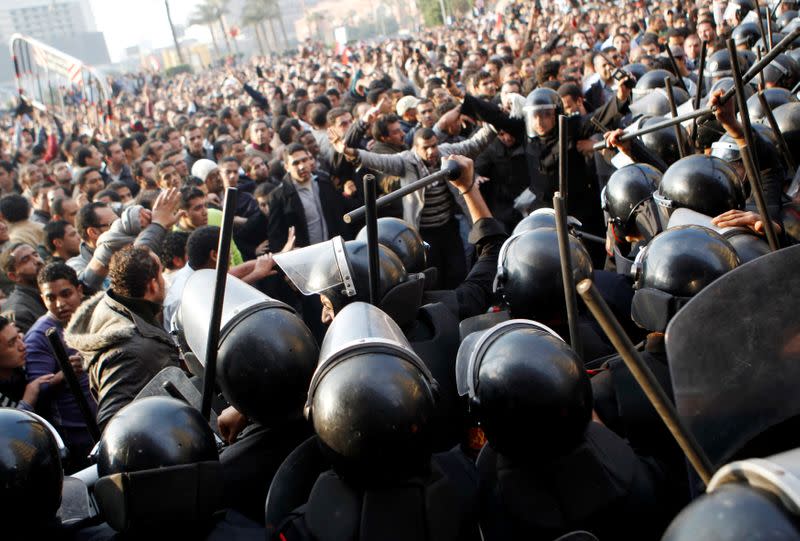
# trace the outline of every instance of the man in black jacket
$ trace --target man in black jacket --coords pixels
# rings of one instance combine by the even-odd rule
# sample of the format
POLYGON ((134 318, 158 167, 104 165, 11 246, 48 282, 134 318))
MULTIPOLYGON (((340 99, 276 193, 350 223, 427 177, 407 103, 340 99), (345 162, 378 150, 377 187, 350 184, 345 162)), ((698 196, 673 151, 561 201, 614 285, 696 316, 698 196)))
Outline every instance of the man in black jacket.
POLYGON ((36 279, 38 273, 44 264, 36 249, 25 243, 14 243, 3 253, 3 269, 15 285, 14 289, 3 306, 4 314, 9 315, 11 320, 15 323, 20 332, 26 333, 36 320, 48 311, 42 301, 36 279))
POLYGON ((301 247, 321 242, 340 235, 346 239, 351 239, 354 235, 350 228, 343 222, 342 215, 358 206, 346 196, 352 194, 339 192, 330 181, 315 174, 313 170, 314 159, 303 145, 295 143, 287 146, 284 152, 284 164, 288 173, 273 193, 269 219, 270 227, 269 246, 283 246, 286 242, 290 226, 294 226, 296 234, 296 246, 301 247))
POLYGON ((530 182, 526 155, 523 141, 518 139, 506 131, 501 130, 485 151, 479 155, 475 161, 475 171, 478 176, 493 180, 480 184, 480 190, 486 201, 493 216, 503 224, 508 232, 512 231, 523 216, 514 208, 514 201, 528 186, 530 182))

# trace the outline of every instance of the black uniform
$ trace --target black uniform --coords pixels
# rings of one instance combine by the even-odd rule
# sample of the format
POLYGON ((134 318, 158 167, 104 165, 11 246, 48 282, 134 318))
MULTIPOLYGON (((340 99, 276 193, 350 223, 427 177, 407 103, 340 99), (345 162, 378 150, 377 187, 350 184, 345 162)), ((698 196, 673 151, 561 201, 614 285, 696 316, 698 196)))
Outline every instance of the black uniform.
POLYGON ((655 473, 651 464, 637 456, 624 441, 602 425, 592 422, 586 430, 583 443, 568 454, 554 459, 519 463, 494 451, 491 446, 486 445, 478 460, 480 483, 481 529, 486 541, 507 541, 539 539, 551 539, 577 529, 590 531, 600 539, 633 540, 657 539, 670 516, 659 512, 655 473))
MULTIPOLYGON (((467 94, 462 105, 462 113, 492 124, 495 128, 505 130, 521 141, 526 139, 525 149, 530 177, 530 190, 536 195, 538 207, 552 206, 553 195, 558 189, 558 129, 543 137, 527 138, 524 119, 511 118, 496 106, 467 94)), ((601 236, 605 233, 602 213, 600 207, 600 193, 594 169, 576 148, 576 141, 586 139, 597 132, 587 117, 573 116, 568 119, 568 127, 570 135, 568 146, 568 213, 582 222, 584 230, 601 236)), ((603 125, 608 125, 620 116, 617 99, 611 101, 593 116, 603 125)))

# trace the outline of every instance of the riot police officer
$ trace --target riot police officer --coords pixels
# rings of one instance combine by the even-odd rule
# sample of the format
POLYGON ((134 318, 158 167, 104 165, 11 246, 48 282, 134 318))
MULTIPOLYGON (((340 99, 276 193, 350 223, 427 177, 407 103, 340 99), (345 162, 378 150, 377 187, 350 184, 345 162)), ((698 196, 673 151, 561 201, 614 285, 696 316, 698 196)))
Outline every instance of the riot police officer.
MULTIPOLYGON (((554 228, 542 227, 512 236, 503 245, 498 261, 495 288, 511 318, 528 318, 542 322, 562 336, 569 336, 563 288, 557 232, 554 228)), ((569 242, 574 283, 600 274, 609 279, 603 288, 603 294, 616 314, 628 316, 630 309, 629 286, 621 283, 612 273, 595 272, 592 268, 591 258, 581 242, 570 235, 569 242)), ((613 349, 593 319, 579 305, 578 328, 583 350, 585 362, 611 354, 613 349)))
POLYGON ((452 463, 452 456, 432 459, 432 421, 438 393, 438 384, 424 362, 416 354, 395 322, 379 309, 366 303, 354 302, 343 308, 329 328, 321 349, 320 362, 310 386, 305 410, 314 427, 317 437, 299 448, 276 475, 267 500, 266 521, 271 539, 298 540, 359 539, 363 541, 421 539, 440 541, 479 539, 475 511, 477 487, 468 471, 452 463), (287 507, 287 502, 302 506, 287 514, 278 511, 287 507), (296 487, 312 479, 312 486, 298 494, 296 487))
POLYGON ((797 492, 791 488, 798 482, 800 455, 797 448, 765 459, 746 460, 729 464, 720 469, 712 478, 705 493, 690 504, 673 520, 663 537, 662 541, 677 541, 714 538, 720 541, 735 541, 750 539, 755 535, 766 535, 773 540, 791 540, 800 538, 797 492))
MULTIPOLYGON (((293 309, 233 277, 228 275, 224 302, 217 362, 217 382, 224 398, 230 406, 221 412, 218 420, 221 436, 231 444, 222 453, 220 459, 224 475, 225 504, 259 523, 263 517, 263 503, 272 477, 280 464, 291 451, 311 434, 310 428, 301 415, 305 397, 318 357, 318 347, 310 331, 293 309)), ((207 292, 213 290, 215 271, 205 269, 194 272, 187 282, 182 297, 179 318, 186 344, 198 359, 205 359, 207 334, 211 307, 207 292)))
POLYGON ((487 437, 487 443, 477 461, 480 476, 481 530, 486 541, 506 540, 550 539, 575 529, 585 529, 603 539, 649 539, 664 526, 665 518, 658 506, 656 478, 645 461, 639 459, 625 442, 602 425, 592 421, 592 389, 580 359, 553 331, 532 320, 511 320, 487 330, 469 335, 460 348, 457 363, 458 390, 467 397, 471 413, 478 419, 487 437))
MULTIPOLYGON (((0 515, 3 525, 3 536, 10 539, 59 538, 63 535, 56 515, 62 500, 63 473, 57 433, 35 414, 14 408, 0 408, 0 515)), ((65 449, 61 442, 60 449, 65 449)))
MULTIPOLYGON (((733 247, 723 238, 712 230, 697 226, 684 226, 669 229, 658 235, 638 253, 634 269, 636 281, 631 317, 635 323, 649 332, 641 356, 667 393, 671 396, 671 385, 664 342, 664 333, 668 323, 677 310, 709 284, 739 264, 739 259, 733 247)), ((591 381, 595 399, 595 411, 605 425, 629 442, 638 452, 658 458, 669 473, 667 477, 672 485, 672 509, 683 502, 687 493, 685 485, 686 476, 683 455, 621 358, 615 355, 605 362, 591 381)))
POLYGON ((653 196, 661 180, 662 173, 652 166, 640 163, 624 166, 613 173, 601 195, 602 208, 606 212, 609 225, 608 238, 613 247, 614 268, 619 273, 628 277, 637 251, 664 228, 661 222, 660 215, 654 207, 653 196))
POLYGON ((103 517, 114 530, 130 536, 162 535, 168 532, 196 539, 212 529, 212 514, 222 508, 222 473, 213 432, 198 410, 176 399, 164 397, 147 397, 132 402, 120 410, 109 422, 98 445, 97 464, 98 479, 94 488, 94 494, 103 517))

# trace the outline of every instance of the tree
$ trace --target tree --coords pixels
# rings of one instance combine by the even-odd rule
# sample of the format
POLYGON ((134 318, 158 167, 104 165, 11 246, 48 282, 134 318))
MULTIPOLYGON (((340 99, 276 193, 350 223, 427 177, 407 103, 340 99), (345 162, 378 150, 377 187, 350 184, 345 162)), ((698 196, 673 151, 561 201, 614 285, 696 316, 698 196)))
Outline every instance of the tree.
POLYGON ((262 24, 267 17, 266 6, 259 0, 248 0, 243 9, 241 18, 243 26, 251 26, 255 34, 262 57, 266 55, 266 50, 264 46, 266 39, 262 39, 262 24))
POLYGON ((214 29, 214 24, 217 20, 216 10, 210 1, 208 1, 198 4, 189 21, 189 26, 207 26, 210 32, 215 53, 217 58, 221 57, 214 29))
POLYGON ((283 48, 284 50, 288 48, 288 40, 282 15, 282 12, 280 7, 279 0, 265 0, 266 5, 267 4, 270 15, 270 19, 277 19, 283 40, 283 48))
POLYGON ((174 43, 176 51, 180 64, 184 64, 186 63, 183 56, 172 19, 170 9, 169 0, 164 0, 166 12, 174 43))
POLYGON ((425 25, 429 27, 438 26, 442 25, 443 23, 440 0, 418 0, 418 6, 423 17, 425 25))
POLYGON ((216 17, 221 29, 226 44, 226 48, 229 55, 233 54, 230 41, 224 19, 224 14, 228 11, 227 7, 230 0, 206 0, 207 3, 211 4, 215 11, 216 17))

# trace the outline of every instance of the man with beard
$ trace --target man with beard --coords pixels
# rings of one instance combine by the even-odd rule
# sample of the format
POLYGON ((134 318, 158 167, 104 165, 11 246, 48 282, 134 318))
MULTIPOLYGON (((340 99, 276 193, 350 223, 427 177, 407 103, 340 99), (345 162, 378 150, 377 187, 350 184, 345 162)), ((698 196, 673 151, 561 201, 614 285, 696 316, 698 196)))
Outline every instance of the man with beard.
POLYGON ((79 201, 82 195, 86 202, 91 202, 96 194, 105 188, 105 183, 100 169, 95 167, 87 167, 78 171, 76 175, 76 183, 79 201))
POLYGON ((145 246, 128 246, 112 256, 109 267, 110 289, 89 299, 78 308, 71 319, 65 334, 66 343, 89 361, 87 367, 91 389, 98 402, 97 420, 102 430, 115 413, 132 401, 147 383, 164 368, 171 366, 180 367, 178 351, 170 335, 161 328, 160 316, 166 290, 159 258, 145 246))

